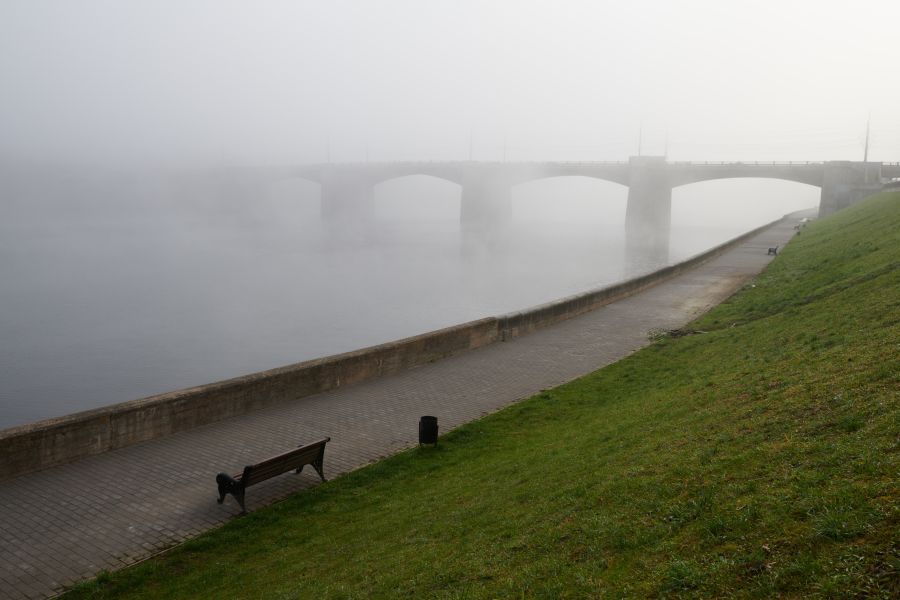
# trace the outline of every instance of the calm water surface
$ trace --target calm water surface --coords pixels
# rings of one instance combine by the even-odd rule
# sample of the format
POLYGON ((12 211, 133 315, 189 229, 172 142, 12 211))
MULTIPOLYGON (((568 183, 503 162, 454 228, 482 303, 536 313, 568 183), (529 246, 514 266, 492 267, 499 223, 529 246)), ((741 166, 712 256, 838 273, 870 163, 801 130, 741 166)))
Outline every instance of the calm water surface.
MULTIPOLYGON (((442 188, 390 187, 378 189, 376 219, 364 227, 335 228, 323 225, 307 188, 276 190, 250 207, 232 205, 145 183, 140 184, 5 194, 0 232, 0 426, 7 427, 363 347, 533 305, 614 282, 663 265, 636 257, 626 264, 623 247, 623 194, 613 197, 607 208, 589 210, 584 218, 552 218, 529 207, 547 205, 523 195, 510 230, 488 238, 461 234, 458 222, 458 192, 442 188)), ((674 229, 669 261, 681 260, 757 224, 745 223, 726 228, 674 229)))

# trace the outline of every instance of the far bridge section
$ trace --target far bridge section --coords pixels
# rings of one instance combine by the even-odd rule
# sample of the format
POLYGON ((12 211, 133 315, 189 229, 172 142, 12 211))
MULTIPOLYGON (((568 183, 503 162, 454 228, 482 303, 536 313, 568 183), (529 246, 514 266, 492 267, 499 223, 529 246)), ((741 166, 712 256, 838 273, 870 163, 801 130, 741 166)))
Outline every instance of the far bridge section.
POLYGON ((818 162, 670 162, 660 156, 636 156, 625 162, 432 162, 346 163, 240 169, 238 174, 246 189, 260 188, 245 184, 251 180, 261 185, 278 179, 301 178, 321 184, 322 214, 324 219, 341 223, 368 218, 373 213, 373 189, 378 183, 406 176, 425 175, 450 181, 461 186, 461 222, 465 228, 488 231, 509 221, 511 213, 511 190, 516 185, 540 179, 562 176, 581 176, 614 182, 629 188, 626 213, 626 228, 629 244, 668 247, 671 212, 671 194, 674 187, 710 180, 749 177, 787 180, 821 187, 819 215, 826 216, 880 190, 886 182, 900 178, 900 163, 838 161, 818 162))

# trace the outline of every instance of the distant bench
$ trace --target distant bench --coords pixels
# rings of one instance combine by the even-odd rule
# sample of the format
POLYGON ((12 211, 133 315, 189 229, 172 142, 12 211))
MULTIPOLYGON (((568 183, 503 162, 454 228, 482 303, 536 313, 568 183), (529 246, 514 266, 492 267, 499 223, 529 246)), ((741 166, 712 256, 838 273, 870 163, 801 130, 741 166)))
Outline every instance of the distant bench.
POLYGON ((770 247, 769 246, 767 255, 776 255, 778 254, 779 246, 774 246, 776 247, 770 247))
POLYGON ((244 498, 246 488, 273 477, 291 470, 300 473, 305 465, 312 465, 319 475, 323 482, 326 481, 323 471, 324 448, 331 439, 327 437, 318 441, 267 459, 255 464, 246 466, 241 474, 230 476, 224 473, 219 473, 216 477, 219 495, 218 503, 222 504, 227 493, 231 494, 241 506, 242 514, 246 514, 244 498))

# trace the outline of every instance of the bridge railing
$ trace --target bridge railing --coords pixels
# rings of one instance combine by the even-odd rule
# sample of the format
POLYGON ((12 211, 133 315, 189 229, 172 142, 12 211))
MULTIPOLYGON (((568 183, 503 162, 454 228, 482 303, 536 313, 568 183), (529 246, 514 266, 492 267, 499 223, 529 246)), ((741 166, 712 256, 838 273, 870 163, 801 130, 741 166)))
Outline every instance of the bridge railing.
MULTIPOLYGON (((554 161, 550 160, 542 161, 517 161, 483 160, 475 161, 463 160, 457 161, 435 160, 399 160, 397 161, 363 161, 332 163, 319 163, 304 166, 311 167, 342 166, 386 166, 428 164, 428 165, 443 166, 471 164, 494 165, 552 165, 565 167, 582 168, 601 166, 628 166, 630 161, 554 161)), ((687 166, 721 166, 725 167, 744 166, 823 166, 826 161, 668 161, 664 164, 687 166)), ((900 162, 872 162, 885 167, 900 167, 900 162)))
POLYGON ((532 164, 552 164, 557 166, 574 167, 608 166, 626 166, 630 163, 626 161, 550 161, 546 162, 536 161, 532 164))
POLYGON ((698 165, 709 166, 802 166, 806 165, 815 166, 820 166, 825 163, 821 161, 726 161, 671 161, 667 164, 675 165, 694 166, 698 165))

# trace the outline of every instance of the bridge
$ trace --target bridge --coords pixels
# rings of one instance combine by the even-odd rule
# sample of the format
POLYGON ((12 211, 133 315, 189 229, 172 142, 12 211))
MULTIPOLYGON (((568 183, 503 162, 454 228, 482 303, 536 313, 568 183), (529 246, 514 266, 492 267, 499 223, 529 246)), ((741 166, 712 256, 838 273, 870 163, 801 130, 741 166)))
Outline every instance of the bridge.
POLYGON ((461 223, 466 227, 488 230, 509 220, 511 213, 511 190, 516 185, 544 178, 564 176, 581 176, 613 182, 628 187, 626 229, 628 240, 646 245, 667 246, 671 219, 671 196, 673 188, 698 182, 731 178, 766 178, 793 181, 821 188, 819 215, 826 216, 880 190, 889 181, 900 178, 900 163, 838 161, 816 162, 670 162, 660 156, 637 156, 621 162, 407 162, 324 164, 300 166, 249 168, 241 170, 243 177, 263 183, 286 178, 301 178, 321 184, 322 214, 326 220, 341 221, 364 218, 373 211, 373 189, 378 183, 410 175, 426 175, 453 182, 461 186, 461 223))

